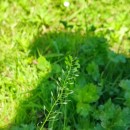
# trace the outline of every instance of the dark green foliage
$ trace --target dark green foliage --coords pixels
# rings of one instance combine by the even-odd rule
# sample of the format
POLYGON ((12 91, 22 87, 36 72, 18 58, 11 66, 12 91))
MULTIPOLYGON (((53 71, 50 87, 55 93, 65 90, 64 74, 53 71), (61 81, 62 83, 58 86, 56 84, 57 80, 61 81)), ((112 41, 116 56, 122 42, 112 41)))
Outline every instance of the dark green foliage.
POLYGON ((121 79, 127 78, 128 74, 126 71, 125 65, 128 64, 127 58, 123 55, 115 53, 108 48, 107 40, 102 37, 88 37, 84 35, 78 40, 77 36, 77 40, 73 40, 74 35, 69 35, 69 33, 58 33, 52 34, 52 33, 41 37, 41 41, 35 43, 31 48, 30 55, 35 55, 38 59, 37 68, 39 73, 39 77, 45 77, 39 83, 36 89, 31 92, 30 98, 23 102, 23 106, 26 110, 22 108, 22 104, 21 103, 20 113, 24 113, 24 117, 22 119, 18 124, 25 123, 30 123, 32 122, 40 128, 44 126, 44 128, 61 129, 77 129, 86 130, 86 128, 93 130, 108 130, 127 129, 130 124, 129 120, 130 116, 129 107, 130 109, 130 103, 129 80, 123 80, 120 82, 121 79), (78 62, 74 62, 75 58, 70 56, 64 59, 64 56, 69 54, 73 56, 77 56, 80 64, 79 77, 76 78, 79 66, 78 62), (45 36, 49 38, 47 41, 44 40, 45 36), (42 56, 46 53, 46 58, 42 56), (53 104, 58 104, 52 108, 53 104), (73 68, 71 71, 72 64, 73 63, 73 68), (49 113, 49 117, 45 118, 49 113), (44 76, 48 73, 49 72, 48 76, 44 76), (59 100, 59 95, 62 95, 59 100), (64 41, 61 39, 67 39, 64 41), (66 78, 67 74, 69 77, 66 78), (63 87, 65 89, 62 91, 63 87), (65 60, 65 63, 62 61, 65 60), (45 42, 45 44, 41 43, 45 42), (49 60, 50 62, 46 61, 49 60))

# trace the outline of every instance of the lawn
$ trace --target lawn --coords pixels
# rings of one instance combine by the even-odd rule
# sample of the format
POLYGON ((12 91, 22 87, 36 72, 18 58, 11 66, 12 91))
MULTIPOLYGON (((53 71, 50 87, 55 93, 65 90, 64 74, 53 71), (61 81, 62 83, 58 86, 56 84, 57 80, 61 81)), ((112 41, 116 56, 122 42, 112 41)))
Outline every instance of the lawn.
POLYGON ((126 130, 130 129, 130 0, 81 0, 54 0, 56 1, 48 0, 0 0, 0 130, 126 130))

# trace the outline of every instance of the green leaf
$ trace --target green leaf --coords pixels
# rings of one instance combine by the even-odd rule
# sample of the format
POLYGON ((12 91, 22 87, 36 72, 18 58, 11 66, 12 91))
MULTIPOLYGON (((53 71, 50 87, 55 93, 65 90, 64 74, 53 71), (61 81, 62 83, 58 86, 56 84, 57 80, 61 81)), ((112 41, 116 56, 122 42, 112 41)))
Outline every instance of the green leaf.
POLYGON ((77 113, 78 113, 82 116, 86 117, 89 113, 89 112, 93 110, 91 105, 89 104, 95 102, 99 99, 100 95, 100 89, 96 86, 93 84, 88 84, 82 88, 80 88, 76 89, 73 98, 74 96, 74 98, 77 102, 77 108, 76 106, 77 113))
POLYGON ((95 102, 99 99, 101 90, 99 89, 101 88, 99 88, 95 85, 91 83, 92 84, 88 84, 82 88, 78 88, 75 93, 74 97, 78 102, 91 103, 95 102))
POLYGON ((124 91, 124 96, 125 100, 126 100, 124 104, 129 107, 130 107, 130 80, 122 80, 119 85, 124 91))
POLYGON ((84 117, 86 117, 89 113, 91 110, 91 106, 90 105, 86 103, 78 102, 76 107, 78 108, 76 109, 78 114, 79 114, 84 117))
POLYGON ((130 91, 130 80, 122 80, 119 85, 120 87, 127 91, 130 91))
POLYGON ((108 57, 110 60, 111 61, 115 63, 121 63, 119 62, 124 63, 126 62, 126 59, 123 55, 114 53, 113 51, 109 51, 108 55, 109 53, 108 57))
POLYGON ((97 81, 98 80, 100 75, 99 71, 99 67, 98 66, 95 62, 90 62, 92 63, 89 63, 86 69, 89 75, 91 75, 94 80, 97 81))
POLYGON ((49 62, 47 61, 45 57, 41 56, 38 58, 38 63, 37 67, 40 71, 41 70, 45 72, 49 72, 51 70, 51 66, 49 62))
POLYGON ((116 106, 110 101, 112 100, 108 100, 104 105, 100 105, 99 108, 100 113, 101 111, 99 118, 103 121, 113 118, 113 116, 116 110, 116 106))
POLYGON ((99 108, 97 118, 99 118, 101 121, 101 126, 106 129, 110 129, 117 130, 117 128, 127 128, 128 124, 129 126, 130 114, 130 109, 128 108, 124 108, 123 110, 118 106, 112 103, 111 100, 108 100, 104 105, 100 105, 99 108))

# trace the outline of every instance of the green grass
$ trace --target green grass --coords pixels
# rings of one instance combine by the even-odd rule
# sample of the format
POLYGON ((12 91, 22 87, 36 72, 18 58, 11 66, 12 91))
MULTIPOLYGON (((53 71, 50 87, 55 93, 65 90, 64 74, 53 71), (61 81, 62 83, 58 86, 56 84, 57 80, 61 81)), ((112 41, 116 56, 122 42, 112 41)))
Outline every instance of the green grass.
POLYGON ((28 0, 1 0, 0 3, 0 129, 5 130, 39 130, 50 128, 54 130, 87 130, 125 130, 130 128, 130 77, 130 58, 129 60, 130 52, 130 19, 130 1, 128 0, 100 0, 96 1, 86 0, 69 0, 70 5, 67 7, 64 6, 64 0, 58 0, 54 1, 50 0, 45 1, 41 0, 34 1, 28 0), (77 58, 78 62, 74 59, 77 58), (67 59, 66 57, 72 57, 67 59))

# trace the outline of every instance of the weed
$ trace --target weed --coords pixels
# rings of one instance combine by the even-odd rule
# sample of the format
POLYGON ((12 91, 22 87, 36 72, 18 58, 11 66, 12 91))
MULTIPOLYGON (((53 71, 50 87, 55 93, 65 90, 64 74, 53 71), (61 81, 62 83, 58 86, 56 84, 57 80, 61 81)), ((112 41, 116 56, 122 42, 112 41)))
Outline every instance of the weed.
POLYGON ((98 1, 82 0, 79 1, 71 0, 66 1, 62 0, 58 0, 54 1, 48 0, 45 1, 41 0, 34 1, 30 0, 21 0, 17 1, 7 0, 1 0, 0 3, 0 81, 0 129, 11 130, 40 130, 38 129, 71 130, 75 129, 78 130, 124 130, 130 128, 130 92, 129 88, 130 84, 130 67, 129 51, 130 47, 129 43, 130 39, 130 32, 129 28, 130 22, 129 18, 130 6, 129 0, 107 1, 102 0, 98 1), (67 58, 66 59, 67 55, 72 55, 67 58), (78 61, 73 57, 77 57, 78 61), (65 58, 66 63, 63 62, 65 58), (79 76, 77 78, 77 72, 79 76))

